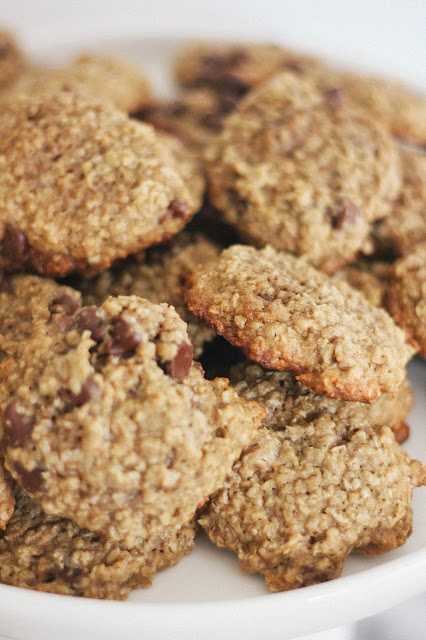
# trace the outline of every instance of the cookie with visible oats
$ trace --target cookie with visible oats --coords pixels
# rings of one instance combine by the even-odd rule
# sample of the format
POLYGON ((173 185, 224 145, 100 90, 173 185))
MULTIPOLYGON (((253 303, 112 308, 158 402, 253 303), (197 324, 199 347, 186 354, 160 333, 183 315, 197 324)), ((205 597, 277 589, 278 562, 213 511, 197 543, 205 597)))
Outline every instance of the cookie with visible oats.
POLYGON ((349 264, 334 273, 331 278, 332 282, 336 282, 341 281, 346 282, 354 288, 362 292, 369 302, 376 306, 383 307, 386 291, 390 281, 390 263, 382 261, 366 260, 360 260, 354 263, 349 264))
POLYGON ((236 463, 223 488, 214 495, 200 519, 200 523, 214 543, 237 553, 244 571, 262 573, 271 591, 288 590, 337 578, 341 573, 346 558, 352 550, 375 556, 402 545, 411 533, 412 521, 411 496, 413 488, 426 483, 426 469, 401 449, 388 426, 374 425, 369 419, 369 410, 356 403, 337 402, 313 393, 288 374, 262 371, 259 367, 243 365, 234 370, 235 388, 244 397, 257 399, 267 410, 266 422, 236 463))
POLYGON ((279 431, 296 419, 304 419, 309 415, 313 418, 316 411, 319 417, 324 410, 335 416, 341 423, 356 425, 357 422, 363 423, 368 422, 377 427, 389 426, 394 433, 396 440, 400 443, 404 432, 408 435, 408 428, 405 421, 414 403, 414 395, 407 378, 403 381, 394 397, 388 393, 382 394, 375 404, 371 404, 334 399, 316 393, 295 379, 291 373, 267 370, 249 361, 244 361, 231 368, 229 375, 230 382, 239 395, 246 399, 255 400, 264 406, 267 412, 266 425, 271 429, 279 431))
POLYGON ((195 43, 184 48, 178 57, 175 67, 175 74, 179 83, 187 87, 205 87, 222 94, 227 94, 233 96, 237 99, 268 78, 279 71, 287 69, 301 75, 321 65, 318 59, 300 52, 294 51, 270 44, 256 43, 249 44, 227 43, 195 43))
POLYGON ((406 342, 404 332, 396 325, 385 311, 370 304, 363 295, 345 283, 333 283, 328 276, 318 271, 304 260, 268 247, 262 249, 241 245, 235 245, 222 252, 218 260, 204 267, 196 268, 188 278, 184 295, 185 301, 191 313, 202 319, 230 342, 243 350, 247 357, 270 369, 287 370, 295 374, 297 379, 316 391, 336 398, 373 403, 384 392, 395 393, 405 377, 405 366, 414 351, 406 342))
POLYGON ((58 516, 45 514, 37 503, 16 486, 16 507, 13 516, 0 540, 0 583, 46 592, 105 599, 125 599, 133 588, 150 587, 155 573, 176 563, 193 549, 196 528, 194 520, 177 528, 169 527, 163 534, 141 542, 136 546, 129 548, 98 536, 86 529, 81 529, 72 521, 58 516))
POLYGON ((43 324, 32 336, 22 351, 19 364, 9 383, 13 392, 3 403, 3 443, 6 467, 21 487, 39 502, 45 512, 69 518, 94 532, 130 547, 143 540, 189 521, 212 492, 219 488, 241 451, 249 442, 265 413, 259 405, 240 399, 225 379, 205 380, 200 365, 192 361, 192 349, 185 324, 173 309, 166 304, 156 305, 135 296, 106 299, 101 307, 85 307, 76 314, 64 316, 64 324, 54 323, 43 324))
POLYGON ((306 257, 316 266, 331 273, 353 259, 360 250, 368 251, 370 224, 390 214, 392 200, 397 196, 400 186, 399 156, 395 144, 388 133, 358 110, 346 108, 335 91, 322 93, 304 78, 286 72, 278 74, 245 97, 228 117, 222 132, 211 145, 206 155, 209 179, 209 192, 212 203, 222 212, 225 220, 235 226, 241 236, 256 246, 271 245, 306 257))
POLYGON ((394 256, 401 256, 414 244, 426 238, 426 155, 400 149, 403 182, 401 191, 394 205, 390 216, 379 222, 374 228, 374 245, 377 253, 394 256))
POLYGON ((386 295, 387 306, 396 323, 404 329, 410 341, 423 357, 426 357, 426 240, 412 247, 407 254, 394 263, 391 270, 392 279, 386 295))
POLYGON ((151 100, 148 82, 139 70, 132 66, 129 62, 116 58, 97 55, 82 55, 62 67, 50 69, 38 68, 30 68, 18 77, 17 81, 8 85, 0 94, 0 105, 15 99, 21 95, 44 96, 64 89, 85 92, 95 98, 104 101, 108 101, 122 111, 129 113, 136 111, 151 100))
POLYGON ((394 135, 403 140, 426 146, 426 98, 408 86, 391 79, 379 77, 326 67, 318 67, 309 70, 308 75, 312 76, 315 83, 322 89, 333 88, 339 88, 343 90, 348 102, 362 108, 375 120, 383 125, 394 135))
POLYGON ((0 30, 0 91, 15 81, 23 72, 27 65, 24 55, 14 37, 9 32, 0 30))
POLYGON ((129 260, 115 269, 107 270, 93 280, 84 280, 77 285, 83 293, 83 300, 86 305, 101 304, 109 295, 136 295, 156 303, 165 302, 173 306, 188 326, 188 334, 194 349, 194 356, 198 357, 202 353, 204 344, 212 340, 217 334, 189 313, 183 301, 182 286, 186 277, 195 267, 215 259, 218 255, 218 249, 203 236, 190 234, 185 231, 176 236, 168 243, 152 249, 147 252, 145 261, 129 260))
POLYGON ((27 266, 45 275, 63 276, 71 272, 80 272, 91 275, 108 267, 114 260, 166 239, 181 229, 201 204, 204 183, 198 161, 177 140, 158 135, 151 126, 132 120, 114 107, 78 93, 64 91, 39 98, 21 98, 8 105, 0 115, 0 232, 1 242, 0 265, 10 270, 17 270, 27 266))

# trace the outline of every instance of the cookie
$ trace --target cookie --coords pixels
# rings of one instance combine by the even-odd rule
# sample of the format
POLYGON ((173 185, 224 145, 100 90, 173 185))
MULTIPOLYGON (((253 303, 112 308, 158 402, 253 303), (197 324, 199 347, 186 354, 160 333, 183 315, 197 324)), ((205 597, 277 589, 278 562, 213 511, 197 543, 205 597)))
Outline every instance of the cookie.
POLYGON ((188 278, 184 298, 190 312, 202 319, 230 342, 243 350, 247 357, 267 368, 291 371, 302 382, 314 390, 336 398, 373 403, 383 392, 395 393, 405 377, 405 366, 414 351, 405 341, 405 336, 385 311, 370 304, 363 295, 345 283, 332 283, 329 277, 313 268, 304 260, 269 247, 259 250, 249 246, 235 245, 222 252, 218 260, 205 267, 196 268, 188 278))
POLYGON ((170 528, 163 534, 142 542, 137 546, 129 549, 110 540, 103 539, 86 529, 82 529, 70 520, 44 513, 38 504, 21 490, 16 488, 16 507, 12 518, 0 540, 0 583, 46 592, 85 597, 122 600, 126 598, 132 589, 150 586, 155 573, 172 565, 192 550, 196 526, 193 521, 175 529, 170 528))
POLYGON ((374 229, 374 240, 376 253, 396 257, 400 257, 414 244, 426 238, 426 155, 400 149, 403 182, 400 194, 394 205, 390 216, 378 222, 374 229))
POLYGON ((149 85, 147 79, 134 67, 126 61, 116 58, 97 55, 81 55, 65 66, 53 69, 29 68, 13 83, 8 85, 7 89, 0 94, 0 104, 5 104, 21 95, 36 95, 41 96, 65 89, 86 92, 96 99, 109 102, 119 109, 127 113, 132 113, 151 100, 149 85))
POLYGON ((180 316, 188 325, 188 334, 194 349, 194 357, 201 355, 205 343, 213 339, 217 334, 189 313, 184 303, 182 295, 182 285, 187 274, 191 272, 196 266, 207 263, 218 257, 218 249, 203 236, 194 236, 184 231, 173 238, 170 242, 148 251, 144 262, 128 261, 116 269, 105 271, 95 279, 81 282, 84 301, 85 305, 100 304, 110 295, 135 295, 149 300, 154 303, 166 302, 174 307, 180 316))
POLYGON ((339 88, 343 90, 348 102, 364 109, 371 117, 384 126, 395 136, 422 146, 426 146, 426 98, 412 88, 388 78, 382 78, 348 71, 322 67, 318 67, 314 70, 310 69, 308 75, 312 75, 317 85, 323 89, 332 88, 339 88))
POLYGON ((261 428, 250 445, 235 464, 223 487, 213 497, 200 519, 200 523, 214 543, 237 553, 244 571, 263 573, 268 588, 273 591, 287 590, 331 580, 340 576, 346 557, 354 550, 374 556, 402 545, 410 534, 412 523, 411 495, 413 488, 426 483, 426 469, 401 449, 388 426, 374 427, 362 412, 348 415, 343 402, 331 405, 328 399, 314 394, 296 383, 285 384, 291 378, 284 374, 282 387, 269 379, 241 393, 250 397, 254 394, 267 410, 266 426, 261 428))
POLYGON ((247 445, 264 414, 261 406, 240 399, 224 379, 205 381, 200 365, 192 362, 192 351, 185 324, 173 309, 165 304, 157 305, 133 296, 106 299, 101 307, 85 307, 76 314, 64 316, 64 325, 57 323, 44 324, 28 341, 20 358, 20 368, 8 383, 14 391, 3 405, 5 464, 19 485, 40 503, 45 512, 69 518, 81 526, 130 547, 143 540, 189 521, 199 506, 219 487, 243 448, 247 445))
POLYGON ((390 135, 362 113, 341 103, 338 92, 320 92, 308 80, 284 71, 248 94, 227 118, 222 133, 216 137, 206 153, 209 181, 209 195, 213 204, 249 243, 261 246, 268 244, 307 257, 311 263, 327 272, 332 272, 355 258, 359 250, 369 251, 370 223, 388 215, 400 188, 399 154, 390 135))
POLYGON ((14 37, 7 31, 0 30, 0 91, 1 91, 21 75, 27 64, 23 53, 14 37))
POLYGON ((375 306, 384 307, 384 299, 387 287, 390 281, 390 264, 384 261, 364 260, 359 260, 340 269, 332 275, 332 282, 345 281, 354 288, 362 292, 369 302, 375 306))
POLYGON ((0 266, 15 270, 28 266, 45 275, 64 276, 72 271, 92 275, 108 267, 113 261, 174 235, 201 205, 204 182, 196 159, 181 147, 178 140, 161 137, 148 125, 134 121, 112 106, 73 92, 64 91, 40 98, 22 98, 9 104, 0 115, 0 166, 8 169, 0 171, 0 231, 2 242, 0 266))
POLYGON ((349 402, 317 394, 295 379, 293 375, 287 372, 267 370, 247 360, 232 367, 229 374, 230 381, 237 393, 246 399, 257 401, 265 407, 267 412, 266 423, 269 429, 277 430, 282 429, 294 420, 306 419, 306 415, 326 411, 345 424, 370 423, 376 427, 388 426, 393 431, 397 441, 401 444, 400 437, 407 428, 405 421, 414 403, 414 395, 407 378, 403 381, 394 397, 388 393, 382 394, 378 400, 372 405, 360 402, 349 402))
POLYGON ((387 306, 396 323, 404 329, 410 341, 423 357, 426 357, 426 240, 412 247, 406 255, 393 264, 391 271, 392 280, 386 295, 387 306))
POLYGON ((317 58, 271 44, 255 43, 250 44, 226 43, 196 43, 186 47, 179 55, 175 67, 175 74, 179 83, 187 87, 203 87, 238 98, 244 95, 251 89, 281 70, 289 70, 301 75, 321 64, 317 58))

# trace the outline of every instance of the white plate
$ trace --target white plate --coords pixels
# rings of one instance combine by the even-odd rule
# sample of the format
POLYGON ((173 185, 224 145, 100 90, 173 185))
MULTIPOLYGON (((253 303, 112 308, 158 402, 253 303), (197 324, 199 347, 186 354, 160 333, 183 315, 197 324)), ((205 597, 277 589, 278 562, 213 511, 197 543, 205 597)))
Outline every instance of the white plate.
MULTIPOLYGON (((426 491, 420 488, 414 495, 414 532, 404 547, 375 558, 354 555, 348 559, 342 577, 334 581, 286 593, 268 594, 260 577, 243 575, 234 554, 216 549, 202 536, 197 542, 195 551, 176 566, 157 576, 151 589, 133 592, 127 602, 107 602, 44 594, 0 585, 0 634, 25 640, 110 639, 188 640, 195 638, 285 639, 337 626, 384 610, 426 589, 426 491)), ((200 3, 155 1, 148 4, 123 0, 115 2, 72 3, 72 12, 58 2, 15 0, 8 16, 3 15, 4 24, 15 26, 39 59, 48 62, 60 61, 80 49, 118 53, 140 63, 150 76, 156 90, 164 94, 171 90, 170 62, 185 36, 255 37, 295 45, 333 57, 338 53, 340 62, 398 75, 417 85, 424 80, 424 68, 419 62, 421 55, 414 56, 416 35, 421 43, 423 13, 419 2, 408 19, 405 2, 392 1, 380 10, 360 1, 341 3, 327 2, 315 3, 266 2, 225 3, 221 1, 200 3), (320 13, 323 20, 312 25, 320 13), (390 4, 394 13, 389 19, 390 4)), ((426 365, 418 359, 410 363, 409 374, 415 389, 416 404, 409 420, 412 432, 406 448, 415 457, 426 459, 425 413, 426 365)))

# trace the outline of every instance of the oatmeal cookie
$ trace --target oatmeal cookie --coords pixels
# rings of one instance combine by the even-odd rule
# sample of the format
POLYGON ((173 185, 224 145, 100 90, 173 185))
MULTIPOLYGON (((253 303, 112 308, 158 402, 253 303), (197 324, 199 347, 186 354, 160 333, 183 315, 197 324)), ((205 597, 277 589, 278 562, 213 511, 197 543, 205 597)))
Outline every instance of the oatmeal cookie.
POLYGON ((24 55, 16 41, 10 33, 6 31, 0 30, 0 92, 18 78, 24 70, 27 64, 24 55))
POLYGON ((219 488, 241 451, 249 442, 264 413, 259 405, 240 399, 225 379, 205 380, 200 365, 192 361, 192 351, 185 324, 167 304, 156 305, 135 296, 106 299, 101 307, 85 307, 76 314, 65 316, 64 323, 43 324, 26 344, 20 358, 20 367, 9 382, 13 392, 3 405, 3 443, 6 467, 21 487, 39 502, 46 513, 70 518, 80 526, 130 547, 173 526, 178 526, 190 520, 212 492, 219 488))
POLYGON ((340 281, 346 282, 354 288, 362 292, 369 302, 374 305, 380 307, 384 307, 384 299, 387 287, 390 281, 390 264, 384 261, 364 260, 359 260, 340 269, 333 274, 331 278, 332 283, 340 281))
POLYGON ((202 204, 203 180, 196 158, 182 148, 178 140, 159 136, 151 126, 130 119, 120 111, 109 105, 74 92, 63 91, 40 98, 22 98, 11 103, 0 113, 0 229, 1 243, 0 265, 13 271, 27 265, 46 275, 63 276, 73 271, 93 274, 107 268, 113 261, 174 235, 202 204))
POLYGON ((394 205, 390 216, 378 222, 374 229, 374 240, 376 253, 400 257, 414 244, 426 238, 426 155, 400 149, 403 182, 401 192, 394 205))
POLYGON ((426 240, 412 247, 406 255, 398 260, 392 267, 392 279, 386 295, 387 306, 397 324, 405 330, 410 341, 419 351, 422 356, 426 358, 426 240))
POLYGON ((212 498, 199 522, 214 543, 237 553, 244 571, 264 573, 267 586, 273 591, 288 590, 337 578, 341 573, 346 556, 353 550, 375 555, 402 545, 411 533, 412 521, 411 496, 413 488, 426 483, 426 469, 401 449, 388 426, 372 426, 363 409, 359 414, 356 408, 347 413, 345 405, 314 394, 284 374, 277 374, 285 384, 277 387, 276 373, 269 378, 245 389, 242 382, 239 391, 248 397, 255 395, 267 410, 266 426, 261 428, 235 465, 224 486, 212 498))
POLYGON ((308 74, 321 89, 334 88, 339 88, 343 90, 348 102, 362 108, 375 120, 383 125, 395 136, 422 146, 426 146, 426 100, 424 96, 407 86, 390 79, 325 67, 319 67, 309 70, 308 74))
POLYGON ((57 516, 45 514, 37 503, 16 486, 16 507, 13 516, 0 540, 0 583, 46 592, 105 599, 125 599, 133 588, 150 587, 155 573, 174 564, 192 550, 196 524, 192 521, 177 528, 169 528, 161 535, 139 543, 136 547, 128 548, 107 539, 103 539, 86 529, 81 529, 73 521, 57 516))
POLYGON ((333 399, 316 393, 295 379, 291 373, 267 370, 246 360, 232 367, 229 374, 230 382, 239 395, 250 400, 256 400, 266 408, 267 414, 266 423, 269 429, 281 430, 294 419, 305 419, 306 415, 317 411, 327 411, 331 414, 338 417, 339 421, 351 424, 368 422, 377 427, 387 426, 392 429, 398 442, 401 443, 401 436, 407 429, 405 421, 414 403, 414 395, 407 378, 403 381, 394 397, 388 393, 382 394, 375 404, 371 404, 333 399))
POLYGON ((189 313, 184 303, 182 293, 182 285, 186 277, 196 266, 205 264, 218 257, 218 249, 205 238, 199 235, 194 236, 184 231, 173 238, 170 242, 148 251, 145 262, 127 261, 118 268, 105 271, 92 281, 85 280, 80 283, 85 305, 100 304, 110 295, 135 295, 149 300, 154 303, 165 302, 173 306, 181 317, 188 325, 188 334, 194 349, 194 357, 201 356, 204 344, 215 337, 216 333, 189 313))
POLYGON ((372 403, 384 392, 395 393, 405 377, 405 366, 414 351, 406 342, 404 332, 399 329, 385 311, 370 304, 363 295, 345 283, 332 283, 329 277, 309 265, 305 260, 268 247, 261 250, 242 245, 235 245, 222 252, 218 260, 205 267, 196 268, 188 278, 184 295, 185 301, 191 313, 201 318, 234 345, 241 348, 248 357, 267 368, 291 371, 302 382, 319 393, 325 393, 331 397, 372 403))
POLYGON ((247 95, 228 118, 221 134, 216 137, 206 153, 209 179, 209 193, 211 201, 223 214, 225 220, 234 225, 241 236, 257 246, 270 245, 306 256, 315 266, 331 273, 353 259, 360 250, 369 251, 370 223, 388 215, 400 188, 399 156, 395 144, 389 134, 360 111, 347 108, 341 104, 338 91, 321 93, 309 81, 285 71, 277 75, 247 95))

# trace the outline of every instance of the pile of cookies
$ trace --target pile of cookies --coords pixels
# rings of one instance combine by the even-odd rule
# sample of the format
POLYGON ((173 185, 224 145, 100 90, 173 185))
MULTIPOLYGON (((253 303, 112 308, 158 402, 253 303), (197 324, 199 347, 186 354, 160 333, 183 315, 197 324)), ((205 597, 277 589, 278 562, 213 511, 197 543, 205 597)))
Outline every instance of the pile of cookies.
POLYGON ((156 572, 173 564, 192 549, 200 526, 215 544, 237 552, 244 571, 262 573, 271 591, 292 589, 338 577, 351 551, 374 555, 402 545, 412 531, 412 489, 426 483, 426 468, 400 448, 410 433, 405 421, 413 402, 405 365, 417 351, 426 357, 426 101, 403 86, 330 67, 319 59, 271 45, 192 45, 183 50, 174 68, 181 94, 172 100, 155 99, 144 76, 126 61, 85 54, 57 69, 34 67, 7 32, 0 33, 0 583, 68 595, 121 599, 132 589, 149 586, 156 572))

